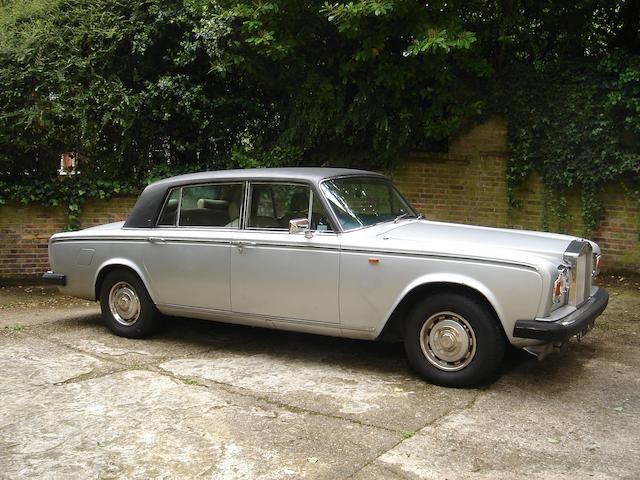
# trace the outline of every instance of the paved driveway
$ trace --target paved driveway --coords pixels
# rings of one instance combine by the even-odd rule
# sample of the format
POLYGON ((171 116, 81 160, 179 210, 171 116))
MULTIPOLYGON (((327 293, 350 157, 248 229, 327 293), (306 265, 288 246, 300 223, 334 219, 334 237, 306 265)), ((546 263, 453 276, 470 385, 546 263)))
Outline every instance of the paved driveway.
POLYGON ((149 340, 129 340, 110 335, 100 322, 97 305, 63 297, 48 289, 0 288, 0 478, 172 478, 277 479, 320 478, 333 479, 444 478, 640 478, 640 290, 636 282, 615 278, 607 280, 612 298, 606 314, 583 342, 542 362, 520 355, 509 356, 500 379, 491 386, 475 390, 448 389, 425 384, 408 369, 401 346, 303 335, 176 318, 163 333, 149 340))

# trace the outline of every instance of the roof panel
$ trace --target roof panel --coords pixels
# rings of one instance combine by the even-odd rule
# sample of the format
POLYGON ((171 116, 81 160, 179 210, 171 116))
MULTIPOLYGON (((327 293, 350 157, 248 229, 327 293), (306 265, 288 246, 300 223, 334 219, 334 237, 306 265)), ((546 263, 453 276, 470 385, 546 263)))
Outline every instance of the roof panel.
POLYGON ((281 180, 291 180, 310 181, 313 183, 318 183, 327 178, 339 176, 356 175, 367 175, 382 176, 373 172, 362 170, 342 168, 316 167, 290 167, 288 168, 272 168, 242 169, 211 171, 187 174, 168 178, 155 183, 165 185, 168 183, 175 184, 184 184, 194 182, 200 183, 208 181, 229 180, 249 180, 253 179, 264 180, 268 179, 281 180))

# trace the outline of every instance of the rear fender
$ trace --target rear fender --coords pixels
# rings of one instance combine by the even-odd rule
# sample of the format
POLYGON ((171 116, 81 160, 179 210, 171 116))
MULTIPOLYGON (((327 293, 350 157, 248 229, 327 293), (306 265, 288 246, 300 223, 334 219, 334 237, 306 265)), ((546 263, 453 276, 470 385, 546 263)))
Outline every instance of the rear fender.
POLYGON ((117 269, 119 267, 131 270, 136 273, 143 283, 152 300, 155 302, 155 293, 151 287, 151 284, 143 270, 134 262, 129 259, 115 257, 117 258, 111 258, 100 265, 100 266, 96 271, 93 284, 96 292, 96 299, 99 299, 98 283, 103 280, 105 270, 117 269))

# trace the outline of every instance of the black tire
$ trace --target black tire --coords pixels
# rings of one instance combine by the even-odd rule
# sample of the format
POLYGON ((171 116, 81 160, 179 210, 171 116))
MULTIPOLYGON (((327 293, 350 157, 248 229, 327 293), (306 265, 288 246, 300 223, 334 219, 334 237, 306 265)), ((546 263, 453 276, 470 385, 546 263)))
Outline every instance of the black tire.
POLYGON ((100 288, 100 302, 103 320, 108 328, 116 335, 129 338, 142 338, 154 332, 160 324, 160 314, 157 310, 143 283, 137 275, 127 270, 116 270, 107 274, 100 288), (110 306, 110 297, 116 304, 110 306), (121 299, 123 303, 117 304, 117 299, 121 299))
POLYGON ((491 309, 479 300, 459 294, 442 293, 434 295, 417 303, 411 311, 404 326, 404 342, 406 354, 410 365, 421 377, 433 384, 450 387, 471 387, 485 383, 495 378, 504 356, 506 340, 501 326, 491 309))

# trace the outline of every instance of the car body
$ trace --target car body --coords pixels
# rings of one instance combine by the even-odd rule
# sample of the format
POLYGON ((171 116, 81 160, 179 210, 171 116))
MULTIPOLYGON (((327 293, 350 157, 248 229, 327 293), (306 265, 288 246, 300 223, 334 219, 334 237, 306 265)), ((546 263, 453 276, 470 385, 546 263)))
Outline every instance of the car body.
POLYGON ((206 172, 177 176, 151 184, 143 191, 126 221, 52 235, 48 248, 52 270, 44 275, 44 280, 58 285, 63 294, 100 301, 107 326, 120 336, 139 337, 151 332, 161 314, 360 339, 403 339, 410 364, 424 378, 441 385, 466 386, 484 382, 496 373, 507 343, 542 357, 575 335, 584 335, 607 305, 608 293, 594 285, 600 262, 600 247, 588 240, 557 234, 436 222, 422 219, 384 175, 360 170, 329 168, 280 168, 206 172))

